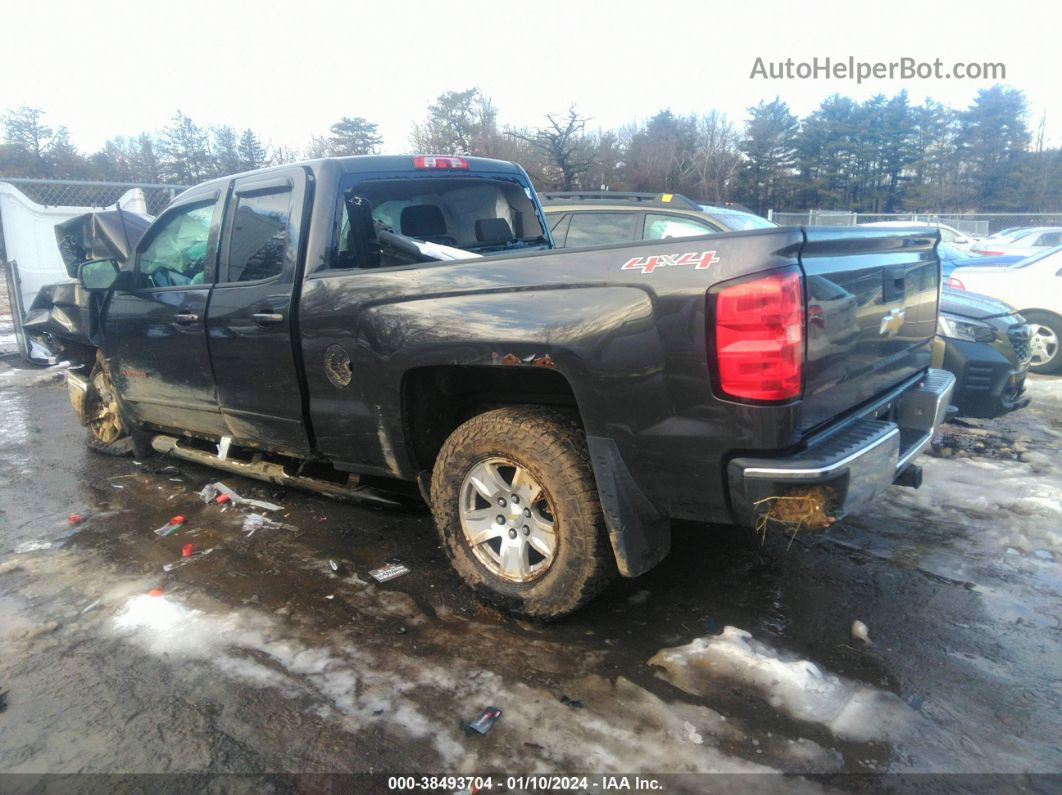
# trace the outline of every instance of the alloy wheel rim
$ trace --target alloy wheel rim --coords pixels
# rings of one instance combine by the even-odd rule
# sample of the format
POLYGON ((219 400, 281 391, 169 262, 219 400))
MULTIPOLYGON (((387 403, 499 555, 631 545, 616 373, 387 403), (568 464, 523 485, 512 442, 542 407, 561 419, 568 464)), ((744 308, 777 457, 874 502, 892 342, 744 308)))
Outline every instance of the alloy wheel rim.
POLYGON ((465 540, 479 562, 494 575, 509 582, 528 583, 543 577, 556 557, 555 515, 547 492, 527 468, 506 457, 494 456, 479 461, 468 470, 461 484, 459 514, 465 540))
POLYGON ((1030 344, 1031 354, 1031 365, 1038 366, 1048 364, 1054 359, 1058 352, 1058 338, 1054 330, 1046 326, 1035 324, 1030 324, 1031 336, 1030 344))

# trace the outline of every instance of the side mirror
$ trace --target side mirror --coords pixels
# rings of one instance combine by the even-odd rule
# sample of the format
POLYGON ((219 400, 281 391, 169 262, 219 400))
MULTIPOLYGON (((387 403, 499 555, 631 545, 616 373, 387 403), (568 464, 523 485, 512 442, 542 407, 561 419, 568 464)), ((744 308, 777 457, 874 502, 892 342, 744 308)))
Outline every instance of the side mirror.
POLYGON ((113 286, 120 271, 118 263, 110 258, 101 260, 94 260, 82 263, 78 269, 78 280, 83 288, 90 291, 97 291, 108 290, 113 286))

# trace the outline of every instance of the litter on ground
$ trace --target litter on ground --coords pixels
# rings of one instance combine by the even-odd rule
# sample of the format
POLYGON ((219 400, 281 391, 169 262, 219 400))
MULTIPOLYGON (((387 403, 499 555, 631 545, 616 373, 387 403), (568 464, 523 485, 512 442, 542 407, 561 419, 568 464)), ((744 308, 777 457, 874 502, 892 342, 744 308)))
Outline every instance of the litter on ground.
POLYGON ((853 639, 862 641, 866 643, 870 643, 869 635, 867 626, 862 621, 854 620, 851 629, 851 635, 853 639))
POLYGON ((369 575, 379 583, 382 583, 396 578, 410 572, 409 568, 403 564, 391 564, 370 571, 369 575))
POLYGON ((490 705, 482 710, 480 714, 475 720, 461 724, 466 734, 478 733, 485 736, 501 716, 503 711, 490 705))
MULTIPOLYGON (((169 572, 181 567, 193 561, 208 555, 215 549, 210 548, 201 552, 192 552, 186 556, 182 549, 182 558, 175 562, 163 565, 163 572, 169 572)), ((186 548, 191 547, 191 545, 186 545, 186 548)))
POLYGON ((166 537, 175 533, 181 529, 186 521, 184 515, 175 515, 165 524, 154 530, 155 534, 161 537, 166 537))
POLYGON ((255 513, 251 513, 244 518, 242 529, 246 536, 250 538, 258 529, 282 529, 284 525, 260 514, 255 513))
POLYGON ((261 510, 272 511, 280 510, 282 506, 272 503, 243 497, 220 481, 205 485, 199 493, 200 498, 206 503, 215 502, 222 505, 230 502, 234 504, 251 506, 261 510), (227 499, 220 499, 222 497, 227 499))

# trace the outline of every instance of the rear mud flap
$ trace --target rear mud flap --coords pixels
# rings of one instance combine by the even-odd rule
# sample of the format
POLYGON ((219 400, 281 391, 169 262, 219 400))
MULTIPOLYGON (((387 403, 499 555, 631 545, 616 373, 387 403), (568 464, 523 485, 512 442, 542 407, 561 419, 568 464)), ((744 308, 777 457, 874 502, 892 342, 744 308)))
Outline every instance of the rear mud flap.
POLYGON ((614 441, 606 437, 588 436, 587 441, 604 517, 620 575, 627 577, 635 577, 655 567, 670 552, 671 532, 669 519, 659 513, 638 488, 622 459, 614 441))

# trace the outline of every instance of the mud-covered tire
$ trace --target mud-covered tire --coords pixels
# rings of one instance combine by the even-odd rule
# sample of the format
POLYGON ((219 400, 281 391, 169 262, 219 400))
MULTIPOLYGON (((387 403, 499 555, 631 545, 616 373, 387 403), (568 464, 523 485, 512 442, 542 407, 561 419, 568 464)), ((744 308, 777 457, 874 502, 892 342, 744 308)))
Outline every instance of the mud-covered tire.
POLYGON ((1049 312, 1037 310, 1031 310, 1020 313, 1033 329, 1034 335, 1033 345, 1034 355, 1037 351, 1036 336, 1040 337, 1039 343, 1040 356, 1049 355, 1049 360, 1030 364, 1030 372, 1042 374, 1056 374, 1062 371, 1062 317, 1049 312))
POLYGON ((131 455, 143 459, 153 454, 149 438, 137 429, 130 431, 130 425, 125 419, 113 391, 106 366, 101 355, 98 354, 90 375, 85 398, 85 413, 87 432, 86 445, 93 451, 102 454, 122 457, 131 455))
POLYGON ((507 611, 539 619, 555 619, 576 610, 600 593, 616 574, 614 556, 609 543, 583 432, 576 422, 558 412, 543 408, 516 407, 493 410, 476 416, 458 427, 445 442, 434 465, 431 492, 433 513, 443 548, 460 577, 484 600, 507 611), (499 457, 510 460, 528 471, 549 503, 555 543, 549 567, 529 582, 511 582, 490 569, 473 550, 462 524, 462 487, 476 466, 499 457))

